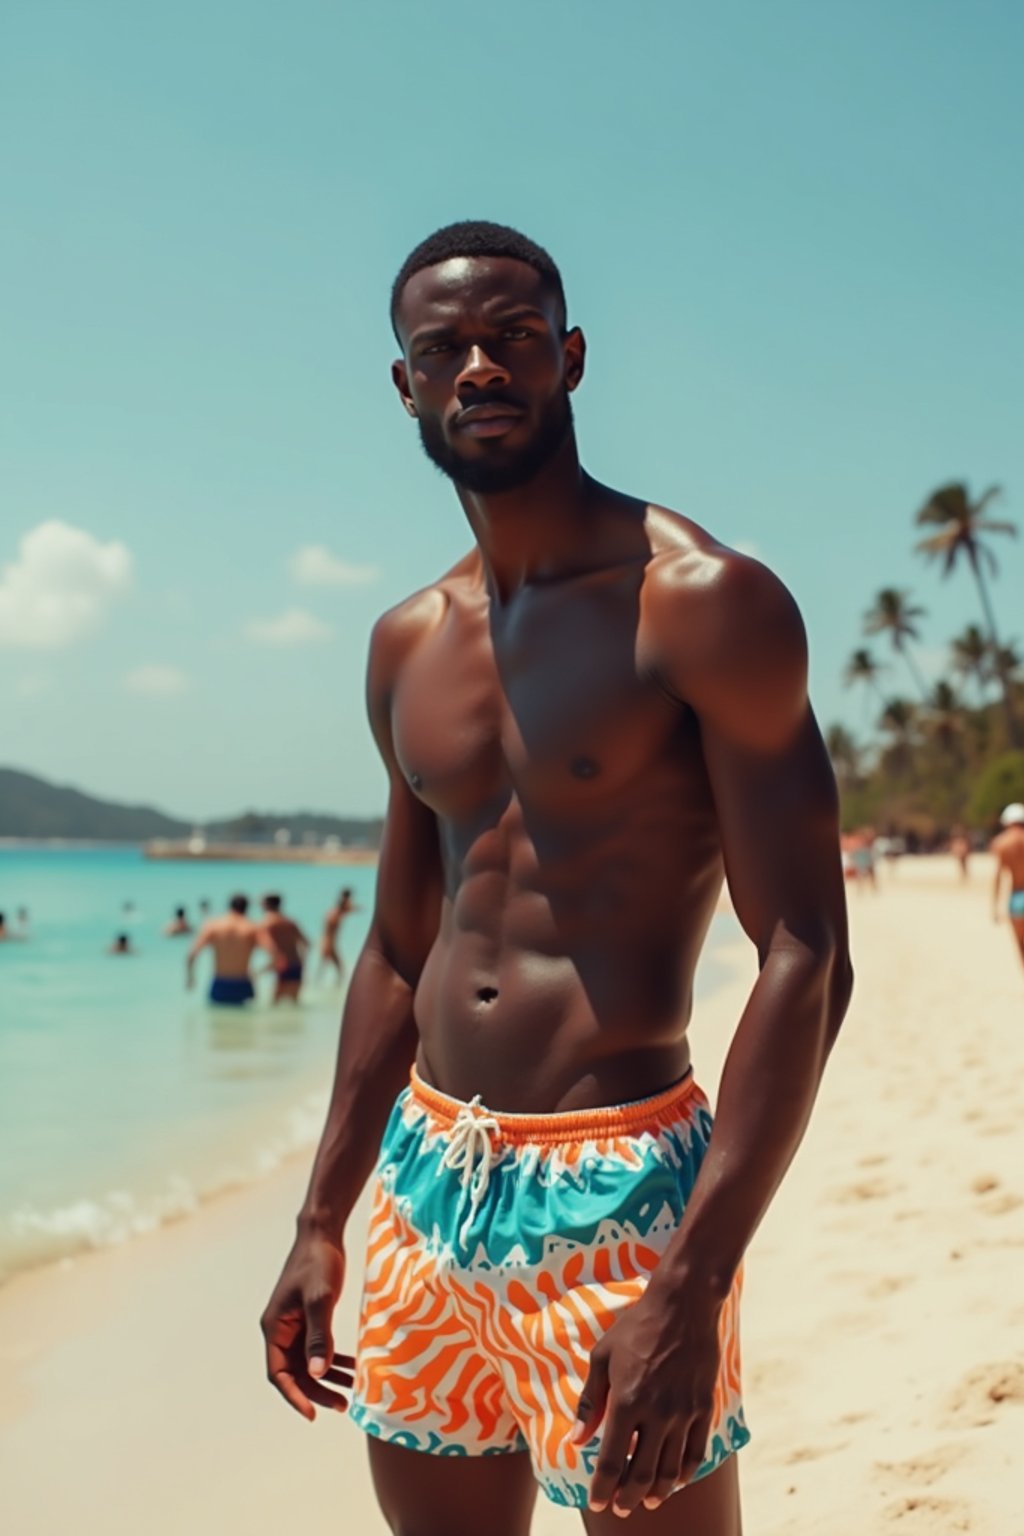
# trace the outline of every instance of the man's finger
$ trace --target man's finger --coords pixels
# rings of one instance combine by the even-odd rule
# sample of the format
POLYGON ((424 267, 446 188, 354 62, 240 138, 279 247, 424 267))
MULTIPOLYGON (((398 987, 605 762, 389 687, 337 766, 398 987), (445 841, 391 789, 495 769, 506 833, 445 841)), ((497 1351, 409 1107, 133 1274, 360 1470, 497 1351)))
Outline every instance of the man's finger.
POLYGON ((663 1427, 649 1424, 639 1427, 627 1467, 613 1496, 613 1510, 619 1514, 628 1515, 643 1502, 655 1479, 659 1462, 664 1432, 663 1427))
POLYGON ((331 1315, 333 1311, 333 1301, 329 1296, 324 1295, 305 1302, 305 1353, 309 1371, 312 1376, 321 1376, 334 1352, 331 1330, 331 1315))
POLYGON ((578 1400, 576 1421, 570 1437, 572 1443, 581 1444, 592 1437, 604 1416, 609 1390, 608 1370, 603 1357, 596 1353, 591 1356, 588 1373, 578 1400))
POLYGON ((332 1411, 345 1411, 349 1402, 342 1393, 322 1386, 320 1382, 307 1375, 296 1375, 285 1369, 270 1377, 271 1382, 293 1407, 311 1422, 315 1420, 316 1412, 314 1404, 332 1411))
POLYGON ((354 1374, 353 1370, 331 1367, 326 1369, 320 1379, 322 1382, 329 1383, 345 1387, 351 1387, 354 1380, 354 1374))
POLYGON ((688 1429, 680 1472, 680 1481, 687 1484, 691 1482, 705 1459, 711 1426, 712 1413, 710 1409, 693 1419, 688 1429))
POLYGON ((631 1403, 616 1402, 613 1398, 610 1404, 588 1502, 592 1510, 599 1511, 606 1508, 624 1475, 631 1444, 637 1428, 638 1409, 631 1403))
POLYGON ((283 1369, 269 1375, 270 1382, 281 1394, 289 1404, 305 1418, 312 1422, 316 1416, 314 1407, 307 1397, 298 1387, 291 1373, 283 1369))
POLYGON ((674 1490, 680 1481, 681 1469, 686 1441, 686 1426, 673 1427, 665 1438, 659 1458, 655 1479, 643 1502, 645 1508, 657 1508, 674 1490))

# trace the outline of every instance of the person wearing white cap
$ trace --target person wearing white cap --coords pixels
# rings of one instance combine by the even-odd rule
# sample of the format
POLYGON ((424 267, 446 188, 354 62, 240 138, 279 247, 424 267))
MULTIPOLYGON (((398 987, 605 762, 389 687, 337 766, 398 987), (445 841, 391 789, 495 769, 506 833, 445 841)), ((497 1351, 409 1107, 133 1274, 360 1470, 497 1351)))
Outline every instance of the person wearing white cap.
POLYGON ((997 861, 993 897, 993 916, 998 922, 1001 903, 1001 891, 1004 879, 1008 878, 1010 889, 1008 913, 1022 961, 1024 963, 1024 803, 1014 802, 1005 807, 1000 818, 1003 831, 995 837, 991 846, 997 861))

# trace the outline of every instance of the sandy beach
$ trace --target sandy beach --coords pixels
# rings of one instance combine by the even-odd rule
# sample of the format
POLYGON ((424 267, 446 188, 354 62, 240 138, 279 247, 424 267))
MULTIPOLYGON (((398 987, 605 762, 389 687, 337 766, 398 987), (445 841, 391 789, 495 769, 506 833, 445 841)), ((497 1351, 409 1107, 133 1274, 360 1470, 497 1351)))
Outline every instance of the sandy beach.
MULTIPOLYGON (((754 1440, 741 1455, 746 1527, 760 1536, 863 1536, 867 1532, 1013 1536, 1024 1531, 1024 1122, 1019 1111, 1024 1065, 1024 977, 1006 927, 990 921, 988 860, 975 859, 970 885, 960 887, 951 860, 906 860, 883 876, 880 893, 850 893, 857 994, 825 1079, 813 1126, 748 1258, 743 1337, 747 1412, 754 1440)), ((0 1290, 0 1525, 13 1536, 244 1533, 385 1531, 371 1491, 361 1433, 323 1413, 312 1427, 290 1412, 264 1381, 257 1319, 283 1258, 309 1166, 305 1155, 261 1185, 227 1195, 177 1224, 119 1248, 25 1275, 0 1290)), ((725 1049, 754 974, 752 950, 737 944, 734 975, 704 1005, 692 1028, 697 1076, 713 1093, 725 1049)), ((346 1349, 354 1336, 364 1209, 351 1226, 351 1278, 336 1318, 336 1346, 346 1349)), ((581 1529, 578 1518, 540 1501, 534 1524, 536 1536, 581 1529)))

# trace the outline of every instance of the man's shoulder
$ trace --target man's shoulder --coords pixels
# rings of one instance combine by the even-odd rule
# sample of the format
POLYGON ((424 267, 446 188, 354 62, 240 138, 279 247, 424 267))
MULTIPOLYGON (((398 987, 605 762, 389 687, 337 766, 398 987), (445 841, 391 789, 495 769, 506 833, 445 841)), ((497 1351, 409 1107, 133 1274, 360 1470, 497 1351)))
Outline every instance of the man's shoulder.
POLYGON ((756 745, 766 745, 788 735, 806 712, 807 648, 803 623, 795 601, 779 577, 753 555, 727 545, 696 523, 660 508, 652 508, 647 521, 652 553, 645 573, 642 604, 646 656, 669 693, 694 708, 699 716, 718 719, 738 738, 756 745))
POLYGON ((644 607, 659 629, 672 629, 681 624, 716 650, 743 649, 761 634, 778 634, 780 627, 796 636, 803 633, 797 604, 780 578, 754 554, 730 546, 693 520, 661 507, 650 507, 646 524, 652 552, 644 579, 644 607))
POLYGON ((373 627, 370 644, 370 670, 393 675, 393 671, 420 640, 439 626, 459 593, 468 589, 479 568, 479 561, 474 551, 470 552, 448 571, 402 600, 380 615, 373 627))

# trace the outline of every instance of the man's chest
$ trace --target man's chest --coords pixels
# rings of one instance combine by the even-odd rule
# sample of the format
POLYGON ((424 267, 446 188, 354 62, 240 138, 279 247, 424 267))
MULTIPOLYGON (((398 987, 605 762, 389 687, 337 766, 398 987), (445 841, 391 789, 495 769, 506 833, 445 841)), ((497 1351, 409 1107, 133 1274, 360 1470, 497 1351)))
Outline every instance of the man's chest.
POLYGON ((533 606, 514 624, 496 625, 453 617, 420 645, 404 667, 393 696, 392 728, 398 761, 413 788, 440 816, 457 818, 513 791, 524 807, 556 809, 565 802, 615 793, 669 751, 681 714, 651 678, 638 645, 636 616, 621 603, 606 602, 533 606))

